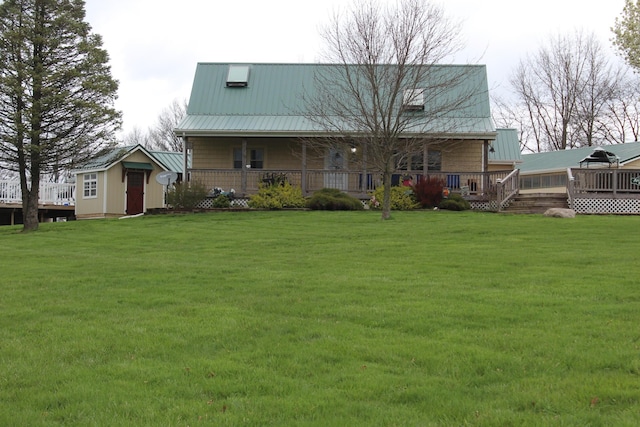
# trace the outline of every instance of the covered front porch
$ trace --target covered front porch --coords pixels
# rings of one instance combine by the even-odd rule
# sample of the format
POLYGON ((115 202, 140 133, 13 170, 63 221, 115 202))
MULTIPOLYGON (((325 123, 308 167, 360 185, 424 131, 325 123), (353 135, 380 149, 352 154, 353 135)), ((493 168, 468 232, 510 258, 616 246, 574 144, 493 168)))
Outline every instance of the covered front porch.
MULTIPOLYGON (((239 197, 247 197, 258 192, 260 185, 284 178, 290 183, 301 188, 306 197, 323 188, 336 188, 363 200, 368 200, 375 189, 382 184, 382 178, 378 173, 324 169, 318 170, 300 170, 242 169, 238 170, 220 169, 189 169, 188 173, 190 182, 197 182, 209 189, 220 188, 226 191, 233 189, 239 197)), ((497 207, 504 203, 503 199, 517 192, 517 171, 510 170, 486 172, 426 172, 418 170, 402 170, 392 174, 392 185, 409 185, 424 176, 441 179, 449 191, 460 193, 477 209, 488 210, 497 210, 497 207)))

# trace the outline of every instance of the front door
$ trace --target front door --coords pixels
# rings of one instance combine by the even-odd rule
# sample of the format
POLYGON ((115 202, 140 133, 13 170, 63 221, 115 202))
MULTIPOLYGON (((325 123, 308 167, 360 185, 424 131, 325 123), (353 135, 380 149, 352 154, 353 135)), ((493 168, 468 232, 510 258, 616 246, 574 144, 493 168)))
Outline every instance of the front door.
POLYGON ((344 155, 344 151, 332 148, 325 159, 324 188, 332 188, 347 191, 348 189, 348 174, 344 172, 346 165, 346 160, 344 155))
POLYGON ((126 201, 127 199, 126 214, 130 215, 134 215, 142 213, 144 209, 144 173, 129 171, 127 174, 127 194, 126 201))

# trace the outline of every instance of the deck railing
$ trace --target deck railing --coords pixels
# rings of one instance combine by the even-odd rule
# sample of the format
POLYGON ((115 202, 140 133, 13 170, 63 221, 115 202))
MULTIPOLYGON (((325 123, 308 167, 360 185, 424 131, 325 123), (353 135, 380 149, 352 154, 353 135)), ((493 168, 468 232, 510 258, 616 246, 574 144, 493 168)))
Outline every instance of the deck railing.
POLYGON ((567 168, 567 199, 568 207, 572 209, 574 209, 575 187, 575 178, 572 172, 571 168, 567 168))
MULTIPOLYGON (((273 175, 284 175, 291 184, 301 187, 307 195, 323 188, 336 188, 357 196, 364 197, 383 183, 379 174, 361 172, 357 171, 315 170, 307 170, 304 174, 299 170, 235 170, 191 169, 189 173, 189 181, 200 183, 210 190, 217 187, 227 191, 234 189, 237 194, 248 195, 256 193, 259 189, 260 183, 267 181, 273 175)), ((445 186, 454 192, 461 192, 473 197, 487 198, 495 195, 496 185, 500 180, 504 181, 512 172, 512 170, 492 172, 429 172, 428 176, 442 179, 445 186)), ((404 177, 410 177, 413 183, 424 175, 424 171, 399 171, 392 175, 392 185, 402 185, 404 177)), ((517 185, 517 178, 514 183, 509 179, 509 185, 517 185)))
MULTIPOLYGON (((39 204, 44 205, 58 205, 75 206, 75 192, 76 188, 75 184, 66 184, 50 183, 41 183, 39 193, 39 204)), ((7 204, 22 204, 22 193, 19 181, 2 180, 0 183, 0 203, 7 204)))
POLYGON ((519 191, 519 169, 515 169, 504 178, 498 180, 497 185, 496 192, 497 194, 496 199, 498 212, 505 208, 509 201, 517 195, 519 191))
POLYGON ((610 193, 614 195, 621 193, 640 195, 640 169, 571 169, 570 172, 574 179, 569 183, 572 195, 584 193, 610 193))

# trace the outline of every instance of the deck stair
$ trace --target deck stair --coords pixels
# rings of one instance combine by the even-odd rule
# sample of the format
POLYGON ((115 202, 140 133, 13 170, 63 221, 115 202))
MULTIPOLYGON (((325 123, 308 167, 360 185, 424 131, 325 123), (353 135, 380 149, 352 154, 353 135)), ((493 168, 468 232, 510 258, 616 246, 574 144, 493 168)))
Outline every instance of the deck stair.
POLYGON ((529 194, 520 194, 516 196, 507 208, 503 209, 502 213, 523 214, 541 214, 550 208, 568 208, 567 195, 562 193, 533 193, 529 194))

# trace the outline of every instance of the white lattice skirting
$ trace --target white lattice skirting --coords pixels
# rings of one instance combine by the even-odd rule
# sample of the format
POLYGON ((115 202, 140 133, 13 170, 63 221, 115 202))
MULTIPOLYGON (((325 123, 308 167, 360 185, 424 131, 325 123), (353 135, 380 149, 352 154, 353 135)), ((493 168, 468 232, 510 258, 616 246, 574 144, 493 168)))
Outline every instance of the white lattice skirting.
POLYGON ((640 214, 640 199, 583 199, 577 198, 573 200, 573 208, 576 213, 583 214, 640 214))
MULTIPOLYGON (((237 198, 231 201, 231 208, 248 208, 248 204, 249 198, 237 198)), ((199 203, 196 207, 200 209, 213 209, 213 198, 206 198, 199 203)))
POLYGON ((472 210, 483 211, 495 211, 497 206, 497 202, 475 201, 470 201, 471 208, 472 210))

